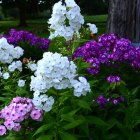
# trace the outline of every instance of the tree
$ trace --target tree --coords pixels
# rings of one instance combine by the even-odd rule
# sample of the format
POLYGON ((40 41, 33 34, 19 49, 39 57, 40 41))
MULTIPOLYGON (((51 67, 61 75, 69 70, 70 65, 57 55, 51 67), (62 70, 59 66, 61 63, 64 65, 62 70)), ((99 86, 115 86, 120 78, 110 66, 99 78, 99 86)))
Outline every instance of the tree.
POLYGON ((98 14, 106 14, 107 12, 108 6, 107 2, 106 4, 103 0, 87 0, 89 1, 85 0, 75 0, 78 5, 79 5, 82 10, 82 12, 89 15, 98 14))
POLYGON ((109 13, 107 27, 107 33, 114 33, 120 36, 121 37, 126 37, 134 41, 139 42, 140 42, 140 0, 109 0, 109 13))
MULTIPOLYGON (((27 15, 29 15, 33 18, 36 18, 38 14, 39 9, 37 8, 39 8, 39 4, 40 0, 2 0, 2 3, 1 4, 4 9, 14 8, 18 8, 19 14, 19 19, 20 21, 19 26, 25 26, 27 25, 26 21, 27 17, 27 15)), ((46 0, 42 0, 40 1, 44 1, 46 0)))
POLYGON ((2 7, 7 9, 10 8, 15 8, 15 7, 19 9, 19 17, 20 21, 19 25, 22 26, 26 26, 27 25, 26 22, 26 15, 27 1, 25 0, 2 0, 2 7))
MULTIPOLYGON (((40 10, 49 9, 47 10, 52 10, 52 6, 59 1, 61 0, 41 0, 39 3, 40 3, 39 6, 40 6, 40 10)), ((62 0, 63 1, 65 0, 62 0)))
POLYGON ((31 18, 37 18, 38 17, 39 7, 39 0, 28 0, 27 9, 29 11, 31 18))

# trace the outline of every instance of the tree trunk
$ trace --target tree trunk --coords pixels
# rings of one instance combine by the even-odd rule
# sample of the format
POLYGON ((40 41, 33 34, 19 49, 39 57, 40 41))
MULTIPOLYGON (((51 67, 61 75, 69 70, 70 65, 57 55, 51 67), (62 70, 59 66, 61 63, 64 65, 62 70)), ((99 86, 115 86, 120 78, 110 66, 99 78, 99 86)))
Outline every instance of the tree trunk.
POLYGON ((31 13, 31 18, 37 18, 38 16, 38 10, 39 12, 38 7, 38 0, 30 0, 29 3, 29 9, 30 7, 29 11, 31 12, 30 15, 31 13))
POLYGON ((26 0, 17 0, 16 1, 15 0, 17 7, 19 10, 19 17, 20 23, 19 21, 19 26, 27 26, 26 19, 26 11, 27 9, 26 8, 27 4, 26 0))
POLYGON ((19 20, 20 18, 19 26, 23 27, 26 26, 27 26, 26 19, 26 10, 23 8, 19 8, 19 20))
POLYGON ((139 42, 140 40, 140 0, 109 0, 109 13, 107 27, 107 33, 114 33, 121 37, 126 37, 133 41, 139 42))
POLYGON ((136 37, 135 41, 138 42, 140 42, 140 0, 137 0, 136 14, 136 37))

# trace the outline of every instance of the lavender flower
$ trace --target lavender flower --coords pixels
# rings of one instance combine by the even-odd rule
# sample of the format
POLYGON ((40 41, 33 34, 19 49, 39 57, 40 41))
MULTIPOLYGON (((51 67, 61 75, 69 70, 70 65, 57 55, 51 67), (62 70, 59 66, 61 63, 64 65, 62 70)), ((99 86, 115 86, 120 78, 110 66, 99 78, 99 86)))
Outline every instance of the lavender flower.
POLYGON ((5 126, 1 125, 0 126, 0 136, 1 136, 5 134, 6 134, 6 130, 5 126))
POLYGON ((0 114, 0 118, 3 119, 4 119, 4 126, 1 125, 0 128, 0 135, 2 135, 6 133, 6 127, 9 130, 13 130, 17 132, 20 131, 21 127, 20 123, 26 119, 28 119, 30 115, 32 119, 37 121, 41 121, 42 119, 42 113, 44 113, 40 110, 34 108, 36 107, 34 106, 31 99, 27 98, 15 97, 17 98, 14 98, 11 102, 9 106, 7 106, 1 110, 0 114))

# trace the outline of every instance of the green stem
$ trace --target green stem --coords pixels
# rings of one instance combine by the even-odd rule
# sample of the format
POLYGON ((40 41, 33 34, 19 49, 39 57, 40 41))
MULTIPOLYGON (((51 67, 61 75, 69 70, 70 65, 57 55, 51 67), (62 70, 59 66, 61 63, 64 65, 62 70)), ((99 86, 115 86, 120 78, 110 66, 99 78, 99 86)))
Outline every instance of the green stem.
POLYGON ((57 105, 56 112, 56 136, 55 140, 58 140, 59 138, 58 139, 59 135, 59 96, 57 91, 56 98, 57 102, 56 107, 57 105))

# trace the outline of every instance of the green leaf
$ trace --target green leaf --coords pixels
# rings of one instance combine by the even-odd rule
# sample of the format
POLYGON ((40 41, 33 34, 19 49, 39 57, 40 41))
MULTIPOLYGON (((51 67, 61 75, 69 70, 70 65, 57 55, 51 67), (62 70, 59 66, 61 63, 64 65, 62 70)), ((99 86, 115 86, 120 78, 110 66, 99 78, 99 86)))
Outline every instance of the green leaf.
POLYGON ((140 86, 139 86, 135 88, 129 93, 131 97, 132 96, 135 98, 136 95, 139 90, 140 86))
POLYGON ((79 110, 80 109, 75 109, 77 110, 74 110, 66 114, 62 114, 61 116, 62 120, 68 121, 69 122, 73 122, 74 121, 74 117, 73 117, 79 110))
POLYGON ((91 110, 90 105, 91 104, 83 100, 79 100, 78 103, 78 105, 82 108, 89 110, 91 110))
POLYGON ((33 136, 34 136, 45 131, 49 129, 54 125, 56 124, 52 123, 49 123, 51 124, 46 124, 42 126, 38 129, 37 130, 34 134, 33 136))
POLYGON ((136 102, 134 103, 139 102, 140 102, 140 99, 135 99, 130 102, 136 102))
POLYGON ((61 116, 66 115, 70 117, 74 116, 79 110, 80 109, 76 109, 66 114, 64 114, 61 116))
POLYGON ((4 137, 0 137, 0 140, 8 140, 4 137))
POLYGON ((140 138, 140 133, 138 133, 140 132, 136 133, 132 136, 132 140, 139 140, 140 138))
POLYGON ((129 134, 129 133, 124 125, 119 122, 117 122, 117 126, 123 134, 123 136, 128 136, 129 134))
POLYGON ((136 116, 135 119, 134 127, 135 126, 140 124, 140 116, 136 116))
POLYGON ((8 100, 4 97, 0 97, 0 101, 5 101, 8 100))
POLYGON ((108 124, 106 122, 99 118, 94 116, 90 116, 86 117, 87 121, 92 124, 103 126, 108 126, 108 124))
POLYGON ((39 140, 53 140, 53 136, 51 135, 44 135, 38 138, 36 139, 39 140))
POLYGON ((90 41, 86 39, 82 39, 74 41, 80 43, 90 41))
POLYGON ((76 120, 64 126, 63 129, 66 130, 72 129, 80 125, 84 122, 86 121, 82 119, 83 120, 76 120))
POLYGON ((107 130, 111 129, 112 128, 117 124, 117 120, 114 118, 108 121, 109 127, 108 125, 107 130))
POLYGON ((63 132, 61 132, 59 133, 62 140, 77 140, 77 138, 75 137, 76 136, 69 133, 63 132))

